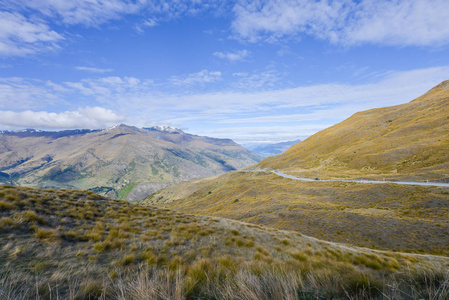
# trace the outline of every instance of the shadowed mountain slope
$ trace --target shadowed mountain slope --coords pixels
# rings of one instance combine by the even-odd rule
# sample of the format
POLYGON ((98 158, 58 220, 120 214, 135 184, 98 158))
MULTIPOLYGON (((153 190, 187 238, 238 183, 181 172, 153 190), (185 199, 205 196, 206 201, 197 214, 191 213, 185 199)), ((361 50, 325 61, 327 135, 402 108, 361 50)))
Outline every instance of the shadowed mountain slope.
POLYGON ((73 189, 88 189, 115 198, 134 200, 140 200, 155 191, 170 184, 198 177, 215 175, 245 167, 258 161, 258 156, 230 140, 196 136, 185 133, 179 129, 158 127, 140 129, 135 127, 121 125, 105 130, 79 130, 55 132, 28 131, 22 132, 5 132, 0 135, 0 181, 5 183, 36 187, 68 188, 73 189))

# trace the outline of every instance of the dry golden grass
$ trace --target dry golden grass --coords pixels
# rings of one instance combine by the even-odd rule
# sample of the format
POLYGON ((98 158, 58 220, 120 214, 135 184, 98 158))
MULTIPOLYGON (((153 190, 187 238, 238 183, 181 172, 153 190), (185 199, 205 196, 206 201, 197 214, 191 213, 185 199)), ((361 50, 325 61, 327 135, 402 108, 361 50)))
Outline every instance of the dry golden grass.
POLYGON ((357 113, 344 121, 326 129, 293 146, 285 152, 279 155, 267 158, 256 166, 263 168, 280 169, 298 177, 323 178, 383 178, 402 179, 417 181, 433 180, 449 182, 449 156, 447 150, 449 146, 449 80, 437 86, 422 96, 406 104, 370 110, 357 113))
POLYGON ((86 191, 56 191, 0 186, 0 200, 8 204, 8 209, 0 211, 0 299, 34 298, 39 299, 61 298, 74 299, 272 299, 325 298, 367 297, 396 292, 404 298, 413 291, 421 296, 429 292, 423 287, 419 288, 411 281, 401 279, 406 273, 426 281, 432 276, 439 276, 433 282, 432 293, 448 294, 443 284, 447 284, 449 259, 443 257, 410 255, 349 247, 321 241, 292 232, 277 230, 220 218, 201 217, 104 198, 86 191), (398 289, 390 289, 389 282, 398 282, 398 289), (427 272, 424 277, 419 272, 427 272))
POLYGON ((316 181, 310 182, 302 182, 284 178, 267 172, 233 172, 208 180, 182 183, 159 191, 143 202, 150 204, 199 215, 219 216, 287 230, 295 231, 326 240, 380 249, 449 255, 449 188, 437 187, 405 186, 393 184, 366 184, 316 181))

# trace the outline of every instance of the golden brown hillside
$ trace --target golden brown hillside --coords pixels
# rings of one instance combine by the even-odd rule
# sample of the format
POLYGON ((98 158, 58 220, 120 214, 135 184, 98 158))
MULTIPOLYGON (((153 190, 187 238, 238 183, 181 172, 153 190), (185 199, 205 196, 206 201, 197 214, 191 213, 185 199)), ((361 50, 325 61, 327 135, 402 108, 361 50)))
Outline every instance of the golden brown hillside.
POLYGON ((408 103, 396 106, 374 109, 357 113, 344 121, 320 132, 295 145, 282 154, 263 160, 258 166, 263 168, 278 169, 297 176, 327 178, 352 178, 361 177, 406 179, 415 181, 434 180, 449 182, 449 80, 438 85, 422 96, 408 103))
POLYGON ((303 182, 282 177, 266 171, 255 172, 232 172, 212 178, 198 179, 178 184, 159 191, 144 201, 149 204, 189 213, 229 218, 282 229, 297 231, 321 239, 330 241, 375 248, 449 255, 449 187, 425 187, 413 185, 402 185, 389 183, 375 184, 368 184, 349 182, 333 182, 321 181, 303 182))
POLYGON ((105 198, 88 191, 46 190, 0 186, 0 299, 313 299, 370 298, 384 294, 399 299, 411 297, 444 299, 449 293, 444 287, 449 282, 449 258, 440 256, 426 256, 377 251, 325 242, 293 232, 272 229, 221 218, 199 217, 105 198))
POLYGON ((283 172, 299 177, 343 179, 347 178, 404 179, 415 181, 431 180, 449 181, 449 81, 445 81, 411 103, 357 113, 348 119, 316 134, 306 140, 295 145, 282 154, 266 159, 242 172, 232 172, 213 178, 193 180, 161 190, 145 200, 146 203, 190 213, 226 217, 288 230, 295 230, 321 239, 375 248, 431 253, 449 254, 449 187, 428 187, 393 184, 389 183, 363 184, 351 182, 325 181, 302 182, 275 175, 269 171, 279 169, 283 172))

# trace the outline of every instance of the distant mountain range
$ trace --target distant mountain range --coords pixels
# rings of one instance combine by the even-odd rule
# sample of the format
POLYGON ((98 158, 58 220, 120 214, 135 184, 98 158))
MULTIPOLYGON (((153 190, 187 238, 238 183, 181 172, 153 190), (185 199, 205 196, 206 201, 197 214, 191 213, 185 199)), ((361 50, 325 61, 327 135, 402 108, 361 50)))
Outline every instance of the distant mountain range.
POLYGON ((132 201, 142 199, 159 189, 174 183, 198 177, 218 175, 228 171, 244 168, 261 160, 258 156, 229 139, 219 139, 188 134, 179 129, 166 126, 162 127, 138 128, 121 124, 105 130, 68 130, 55 132, 34 130, 30 129, 17 132, 4 131, 0 135, 0 182, 17 185, 46 188, 88 189, 113 198, 126 199, 132 201))
POLYGON ((285 151, 292 146, 300 142, 302 140, 297 140, 293 141, 288 141, 277 143, 271 143, 254 146, 248 146, 247 148, 253 152, 265 158, 266 157, 273 156, 281 153, 285 151))

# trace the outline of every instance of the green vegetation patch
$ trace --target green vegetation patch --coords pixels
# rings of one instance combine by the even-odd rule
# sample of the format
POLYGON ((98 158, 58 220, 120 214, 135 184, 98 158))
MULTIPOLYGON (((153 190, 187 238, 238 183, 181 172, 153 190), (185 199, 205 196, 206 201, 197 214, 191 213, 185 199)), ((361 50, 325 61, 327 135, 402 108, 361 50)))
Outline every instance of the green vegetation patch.
POLYGON ((120 189, 117 191, 118 195, 118 198, 121 200, 125 200, 128 195, 137 185, 137 184, 133 182, 124 186, 120 189))

